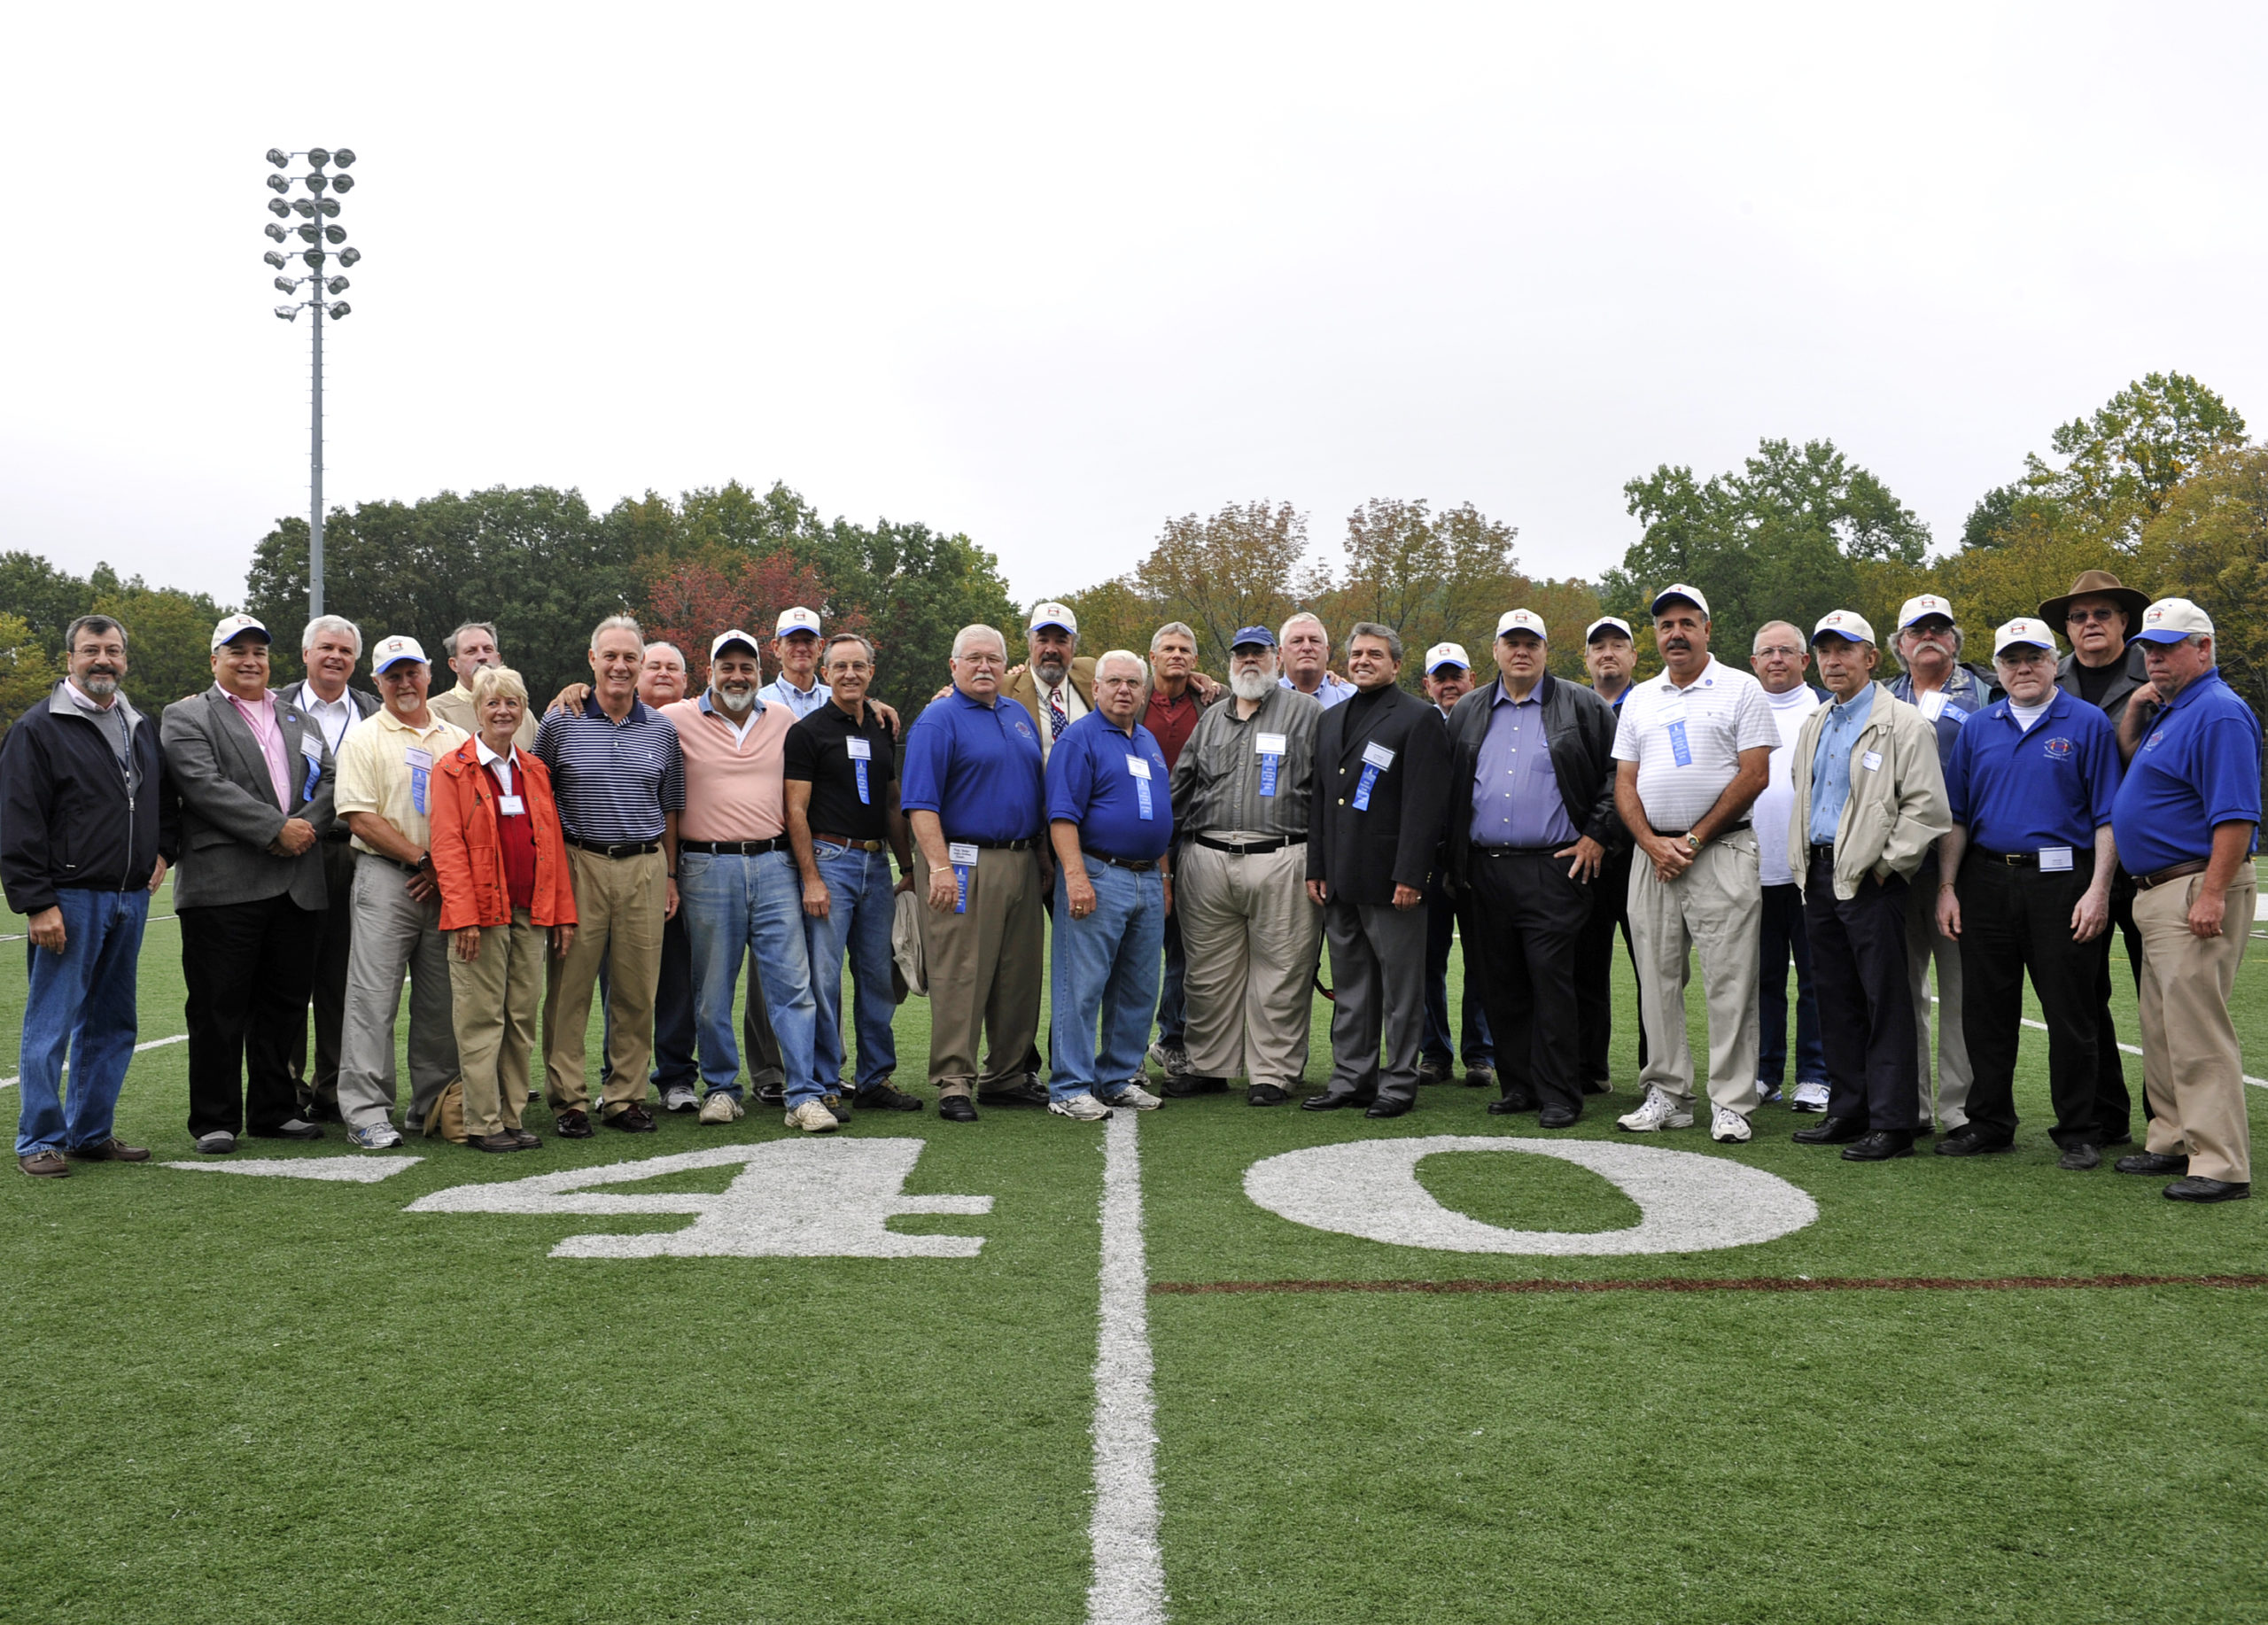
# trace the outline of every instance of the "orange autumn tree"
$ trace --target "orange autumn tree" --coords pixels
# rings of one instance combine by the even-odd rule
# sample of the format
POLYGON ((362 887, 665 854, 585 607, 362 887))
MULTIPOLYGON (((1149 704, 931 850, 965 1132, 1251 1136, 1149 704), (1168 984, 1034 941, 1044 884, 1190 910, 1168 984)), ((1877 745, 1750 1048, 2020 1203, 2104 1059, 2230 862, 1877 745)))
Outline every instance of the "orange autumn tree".
POLYGON ((866 632, 867 621, 862 606, 835 603, 817 566, 781 551, 743 562, 731 571, 696 557, 657 562, 648 579, 642 622, 649 639, 672 641, 685 654, 694 687, 706 685, 710 641, 730 627, 747 631, 763 641, 762 671, 766 681, 778 675, 779 665, 768 650, 779 612, 799 604, 819 610, 829 634, 838 631, 866 632))

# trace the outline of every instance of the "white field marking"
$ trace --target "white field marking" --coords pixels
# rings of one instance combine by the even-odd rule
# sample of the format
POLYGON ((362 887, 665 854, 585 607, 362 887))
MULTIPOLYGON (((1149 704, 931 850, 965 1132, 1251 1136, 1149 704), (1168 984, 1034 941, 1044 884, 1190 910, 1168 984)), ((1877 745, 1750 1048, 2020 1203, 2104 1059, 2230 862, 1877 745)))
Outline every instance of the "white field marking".
POLYGON ((461 1186, 430 1193, 405 1209, 412 1213, 497 1213, 534 1215, 697 1215, 691 1227, 672 1232, 568 1236, 551 1250, 552 1257, 753 1256, 967 1257, 979 1254, 983 1237, 892 1232, 885 1221, 900 1214, 983 1215, 993 1207, 990 1195, 907 1195, 902 1190, 926 1142, 915 1137, 858 1140, 787 1140, 730 1146, 517 1179, 461 1186), (586 1193, 594 1187, 634 1183, 672 1174, 738 1163, 744 1166, 724 1193, 586 1193))
POLYGON ((1161 1625, 1166 1617, 1166 1597, 1159 1537, 1152 1350, 1147 1326, 1147 1271, 1138 1142, 1138 1112, 1115 1111, 1105 1133, 1105 1169, 1100 1209, 1101 1250, 1094 1439, 1095 1498, 1090 1529, 1094 1570, 1086 1613, 1090 1625, 1161 1625))
POLYGON ((1820 1211, 1810 1195, 1774 1174, 1728 1158, 1613 1142, 1451 1135, 1324 1145, 1270 1157, 1253 1164, 1245 1176, 1245 1190, 1254 1202, 1297 1224, 1396 1245, 1455 1252, 1560 1256, 1617 1256, 1713 1250, 1769 1241, 1816 1221, 1820 1211), (1621 1230, 1593 1232, 1520 1232, 1492 1225, 1443 1207, 1416 1178, 1417 1163, 1428 1155, 1464 1151, 1510 1151, 1554 1157, 1589 1169, 1619 1186, 1641 1209, 1641 1223, 1621 1230))
MULTIPOLYGON (((188 1036, 184 1033, 140 1043, 135 1046, 135 1053, 138 1054, 184 1042, 188 1036)), ((15 1086, 20 1080, 19 1077, 12 1077, 0 1080, 0 1088, 15 1086)), ((67 1072, 69 1064, 66 1061, 64 1064, 67 1072)))
MULTIPOLYGON (((178 917, 173 914, 149 915, 145 921, 145 925, 174 921, 178 917)), ((0 935, 0 943, 8 943, 27 940, 29 933, 0 935)))
POLYGON ((301 1159, 232 1159, 226 1161, 169 1162, 160 1166, 184 1170, 369 1184, 374 1184, 396 1175, 424 1159, 421 1155, 380 1158, 356 1155, 301 1159))
MULTIPOLYGON (((2044 1022, 2028 1018, 2019 1018, 2024 1027, 2042 1032, 2050 1030, 2044 1022)), ((2268 1090, 2268 1080, 2245 1074, 2242 1080, 2246 1085, 2268 1090)), ((2121 1052, 2140 1058, 2144 1052, 2136 1046, 2121 1042, 2117 1046, 2121 1052)), ((1941 1003, 1940 999, 1932 993, 1930 999, 1932 1004, 1941 1003)))

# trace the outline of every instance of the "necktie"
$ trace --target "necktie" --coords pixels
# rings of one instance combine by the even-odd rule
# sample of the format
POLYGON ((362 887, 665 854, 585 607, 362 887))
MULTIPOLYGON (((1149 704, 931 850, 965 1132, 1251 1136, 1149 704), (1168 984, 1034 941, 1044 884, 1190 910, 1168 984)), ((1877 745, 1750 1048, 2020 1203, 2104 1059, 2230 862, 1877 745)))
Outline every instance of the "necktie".
POLYGON ((1061 689, 1058 687, 1050 690, 1050 717, 1051 740, 1060 739, 1068 721, 1062 697, 1061 689))

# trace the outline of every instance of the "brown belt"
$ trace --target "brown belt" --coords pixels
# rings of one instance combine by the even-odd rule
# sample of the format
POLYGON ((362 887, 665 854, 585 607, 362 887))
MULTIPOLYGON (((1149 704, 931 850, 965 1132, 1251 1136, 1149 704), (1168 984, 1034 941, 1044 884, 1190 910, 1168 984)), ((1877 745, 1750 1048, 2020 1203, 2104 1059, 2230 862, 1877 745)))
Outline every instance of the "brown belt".
POLYGON ((886 842, 877 839, 860 840, 837 835, 813 832, 812 838, 815 843, 821 843, 867 852, 878 852, 885 850, 886 842))
POLYGON ((2133 882, 2138 891, 2148 890, 2167 882, 2202 873, 2210 867, 2207 859, 2192 859, 2168 867, 2147 875, 2133 877, 2133 882))

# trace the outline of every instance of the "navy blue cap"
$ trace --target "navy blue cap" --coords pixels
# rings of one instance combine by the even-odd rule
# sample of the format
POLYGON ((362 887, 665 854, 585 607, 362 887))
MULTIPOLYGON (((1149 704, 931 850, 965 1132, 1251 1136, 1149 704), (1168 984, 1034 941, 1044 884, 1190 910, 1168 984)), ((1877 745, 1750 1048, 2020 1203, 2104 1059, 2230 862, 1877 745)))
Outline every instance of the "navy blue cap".
POLYGON ((1278 641, 1273 633, 1264 626, 1253 626, 1241 628, 1235 634, 1231 642, 1231 649, 1248 645, 1255 645, 1272 649, 1277 647, 1278 641))

